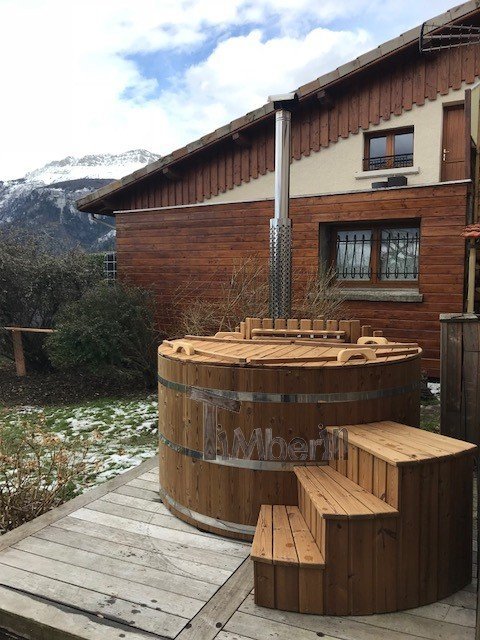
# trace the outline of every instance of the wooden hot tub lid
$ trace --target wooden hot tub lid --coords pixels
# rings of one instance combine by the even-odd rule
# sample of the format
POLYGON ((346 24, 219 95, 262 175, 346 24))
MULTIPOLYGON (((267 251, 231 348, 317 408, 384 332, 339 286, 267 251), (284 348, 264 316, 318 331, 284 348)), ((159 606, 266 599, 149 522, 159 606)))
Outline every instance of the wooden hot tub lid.
POLYGON ((331 341, 295 340, 274 341, 270 340, 237 340, 189 336, 185 337, 187 338, 164 342, 159 348, 159 355, 182 361, 209 364, 261 367, 337 367, 381 364, 418 357, 422 353, 417 344, 409 343, 405 344, 399 343, 377 344, 373 345, 345 344, 334 345, 331 341))

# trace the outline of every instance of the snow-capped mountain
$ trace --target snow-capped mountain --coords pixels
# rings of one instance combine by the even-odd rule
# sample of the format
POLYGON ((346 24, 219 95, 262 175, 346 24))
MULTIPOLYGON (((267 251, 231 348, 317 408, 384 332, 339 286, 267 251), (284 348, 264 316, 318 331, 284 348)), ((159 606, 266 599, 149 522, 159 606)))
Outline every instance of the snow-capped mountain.
MULTIPOLYGON (((119 154, 107 154, 89 155, 79 158, 69 156, 61 160, 52 162, 26 174, 23 178, 0 182, 0 225, 25 231, 34 231, 37 235, 41 233, 52 241, 52 246, 65 249, 80 245, 88 251, 107 250, 113 247, 115 235, 114 231, 103 224, 91 220, 88 215, 77 211, 75 201, 90 192, 112 181, 128 174, 158 159, 158 155, 145 150, 132 150, 119 154)), ((111 218, 106 218, 107 224, 112 225, 115 221, 111 218)))

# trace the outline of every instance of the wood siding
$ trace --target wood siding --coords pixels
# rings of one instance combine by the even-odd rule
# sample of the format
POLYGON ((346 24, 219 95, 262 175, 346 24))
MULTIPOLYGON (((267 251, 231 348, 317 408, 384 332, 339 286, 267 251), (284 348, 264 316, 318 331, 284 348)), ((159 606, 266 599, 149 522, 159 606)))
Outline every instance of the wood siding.
MULTIPOLYGON (((292 117, 292 158, 298 160, 349 136, 411 109, 413 105, 422 106, 426 100, 435 100, 439 94, 446 95, 451 89, 459 90, 464 82, 471 85, 480 74, 480 44, 431 55, 419 55, 417 51, 404 52, 375 65, 373 70, 368 69, 326 90, 320 100, 315 97, 303 101, 292 117)), ((244 128, 242 135, 236 143, 231 135, 209 147, 204 147, 175 163, 176 180, 159 173, 138 182, 111 198, 112 206, 120 210, 171 206, 201 202, 274 170, 274 127, 271 114, 263 121, 244 128)))
MULTIPOLYGON (((463 304, 465 246, 461 234, 466 218, 468 183, 452 184, 297 198, 291 200, 291 215, 293 223, 293 258, 295 268, 313 267, 319 264, 319 224, 324 223, 393 220, 419 220, 421 229, 419 290, 423 295, 422 303, 368 302, 348 302, 350 315, 383 330, 387 337, 419 341, 424 350, 424 366, 432 376, 439 373, 440 313, 462 312, 463 304)), ((157 294, 160 308, 166 310, 168 303, 181 284, 188 280, 212 297, 218 294, 218 280, 228 277, 235 262, 247 255, 258 255, 260 260, 267 260, 269 248, 269 220, 273 215, 273 201, 262 202, 208 205, 165 209, 158 211, 117 214, 118 277, 142 286, 152 287, 157 294)))

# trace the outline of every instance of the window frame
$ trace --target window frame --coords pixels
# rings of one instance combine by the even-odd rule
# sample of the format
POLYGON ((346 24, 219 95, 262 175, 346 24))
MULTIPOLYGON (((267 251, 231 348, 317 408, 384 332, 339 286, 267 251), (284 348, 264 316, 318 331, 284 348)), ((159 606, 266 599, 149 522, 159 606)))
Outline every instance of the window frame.
POLYGON ((104 274, 104 278, 107 282, 111 283, 115 283, 117 279, 117 253, 115 249, 114 251, 110 251, 104 252, 103 265, 104 274))
POLYGON ((332 240, 331 244, 330 259, 333 268, 336 273, 337 257, 337 236, 338 232, 367 230, 372 232, 372 239, 370 259, 370 264, 371 278, 368 280, 364 279, 350 280, 336 278, 336 282, 348 288, 383 288, 387 289, 396 288, 413 288, 418 289, 420 277, 420 253, 421 231, 421 219, 415 219, 395 220, 393 221, 385 220, 370 222, 370 221, 347 224, 338 224, 332 225, 330 237, 332 240), (383 229, 407 228, 409 227, 418 228, 419 236, 418 261, 418 269, 417 278, 403 279, 399 280, 389 279, 382 279, 379 277, 381 242, 381 233, 383 229))
MULTIPOLYGON (((396 169, 408 168, 414 165, 414 143, 415 137, 414 130, 414 126, 405 126, 407 127, 402 127, 385 130, 364 133, 364 152, 362 164, 362 170, 376 172, 386 171, 396 169), (403 167, 394 167, 395 153, 395 135, 404 134, 409 133, 413 134, 412 155, 412 163, 403 167), (386 137, 386 158, 390 158, 386 166, 381 168, 375 169, 370 168, 370 164, 371 160, 370 155, 370 141, 371 139, 386 137)), ((398 154, 402 155, 406 154, 398 154)))

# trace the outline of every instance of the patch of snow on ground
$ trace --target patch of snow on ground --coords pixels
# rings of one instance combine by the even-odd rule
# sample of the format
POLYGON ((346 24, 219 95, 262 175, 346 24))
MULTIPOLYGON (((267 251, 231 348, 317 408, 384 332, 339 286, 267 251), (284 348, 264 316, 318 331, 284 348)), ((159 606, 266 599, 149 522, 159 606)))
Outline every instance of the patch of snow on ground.
POLYGON ((439 399, 440 397, 440 383, 438 382, 428 382, 428 387, 432 394, 439 399))
POLYGON ((81 491, 96 485, 140 464, 143 460, 157 453, 157 398, 153 395, 145 399, 102 400, 81 405, 43 408, 26 406, 13 409, 6 417, 7 422, 18 420, 19 415, 32 414, 43 414, 47 425, 66 444, 71 438, 88 437, 91 441, 86 460, 87 468, 84 476, 78 479, 77 488, 81 491))

